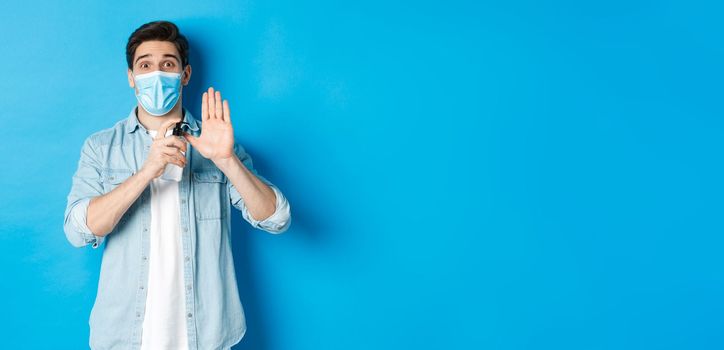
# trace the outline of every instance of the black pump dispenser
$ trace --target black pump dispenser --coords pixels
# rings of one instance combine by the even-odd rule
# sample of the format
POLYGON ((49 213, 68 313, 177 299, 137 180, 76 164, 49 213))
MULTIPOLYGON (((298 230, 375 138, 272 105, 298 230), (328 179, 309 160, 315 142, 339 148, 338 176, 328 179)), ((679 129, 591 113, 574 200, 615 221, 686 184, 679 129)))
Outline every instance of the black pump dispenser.
POLYGON ((182 124, 183 125, 190 125, 187 123, 182 121, 177 123, 176 123, 174 128, 172 132, 172 135, 177 136, 183 136, 182 124))

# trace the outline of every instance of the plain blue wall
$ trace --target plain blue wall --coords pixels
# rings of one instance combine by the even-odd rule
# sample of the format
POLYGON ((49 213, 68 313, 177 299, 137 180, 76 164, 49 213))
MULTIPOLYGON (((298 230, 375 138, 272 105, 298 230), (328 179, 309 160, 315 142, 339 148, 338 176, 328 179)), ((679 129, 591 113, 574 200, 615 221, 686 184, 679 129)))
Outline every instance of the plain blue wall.
POLYGON ((253 229, 234 212, 234 254, 249 333, 235 349, 724 349, 724 316, 722 152, 724 72, 724 9, 713 2, 625 1, 477 2, 313 1, 31 2, 4 3, 0 12, 0 147, 3 167, 0 173, 0 333, 6 349, 81 349, 88 346, 88 316, 95 297, 101 250, 72 248, 62 231, 64 207, 84 137, 125 117, 136 101, 126 79, 124 49, 129 34, 142 23, 159 19, 173 20, 191 40, 193 76, 184 103, 198 116, 201 90, 213 84, 229 99, 237 139, 249 151, 259 172, 277 184, 289 198, 294 218, 291 229, 278 237, 253 229))

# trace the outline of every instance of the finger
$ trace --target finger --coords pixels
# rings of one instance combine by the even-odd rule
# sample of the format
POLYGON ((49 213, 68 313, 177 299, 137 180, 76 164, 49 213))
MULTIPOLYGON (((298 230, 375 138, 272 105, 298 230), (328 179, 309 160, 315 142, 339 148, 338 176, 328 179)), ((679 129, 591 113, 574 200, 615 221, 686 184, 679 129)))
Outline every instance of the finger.
POLYGON ((170 146, 178 148, 181 151, 186 152, 186 140, 182 139, 177 136, 169 136, 170 140, 168 144, 170 146))
POLYGON ((168 120, 163 123, 160 126, 157 130, 157 134, 154 138, 154 140, 162 139, 166 137, 165 135, 167 131, 170 126, 176 123, 177 122, 172 120, 168 120))
POLYGON ((166 157, 171 160, 175 160, 180 162, 185 163, 186 159, 186 157, 176 150, 172 148, 171 147, 168 151, 172 152, 170 153, 164 153, 164 157, 166 157))
POLYGON ((182 158, 172 156, 168 155, 166 155, 165 154, 164 159, 167 164, 170 163, 174 164, 180 167, 184 167, 185 165, 185 160, 182 160, 182 158))
POLYGON ((223 105, 224 116, 224 120, 228 123, 231 123, 230 118, 230 113, 229 109, 228 100, 224 100, 223 105))
POLYGON ((186 153, 187 152, 184 146, 182 145, 173 144, 169 144, 167 145, 162 145, 161 150, 162 152, 166 152, 167 149, 174 153, 179 153, 180 151, 182 155, 186 153))
POLYGON ((208 105, 209 115, 209 119, 215 119, 216 117, 215 112, 216 114, 216 108, 214 95, 214 91, 212 87, 210 87, 209 92, 209 101, 208 105))
POLYGON ((183 135, 186 139, 193 147, 197 147, 197 145, 198 139, 194 136, 186 132, 184 132, 183 135))
POLYGON ((202 109, 202 121, 207 120, 208 118, 208 93, 206 92, 204 92, 202 96, 202 105, 201 103, 202 109))
POLYGON ((179 153, 178 148, 174 147, 162 147, 160 150, 162 155, 172 156, 179 153))
POLYGON ((181 153, 180 150, 174 147, 170 146, 167 146, 160 149, 160 152, 165 155, 170 156, 176 156, 180 157, 185 158, 184 154, 181 153))
POLYGON ((162 139, 153 141, 160 145, 159 147, 162 149, 170 147, 174 149, 181 150, 183 150, 183 145, 175 142, 174 143, 173 136, 169 136, 169 137, 162 139))
POLYGON ((175 147, 185 152, 186 150, 186 142, 183 141, 173 134, 172 136, 169 136, 163 140, 163 144, 166 146, 170 146, 175 147))
POLYGON ((215 95, 215 99, 216 117, 219 119, 223 120, 222 107, 221 97, 221 93, 218 91, 216 91, 215 95))
POLYGON ((177 162, 174 164, 180 165, 178 166, 183 167, 185 166, 187 162, 185 157, 182 156, 184 155, 179 154, 175 156, 174 159, 177 162))
POLYGON ((183 154, 179 153, 174 157, 179 161, 180 166, 182 167, 186 165, 187 161, 186 157, 183 154))

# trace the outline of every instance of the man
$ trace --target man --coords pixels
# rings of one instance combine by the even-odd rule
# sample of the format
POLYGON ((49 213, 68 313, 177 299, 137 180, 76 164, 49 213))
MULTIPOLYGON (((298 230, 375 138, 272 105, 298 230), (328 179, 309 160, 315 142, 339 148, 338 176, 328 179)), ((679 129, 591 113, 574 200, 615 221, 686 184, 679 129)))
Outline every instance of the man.
POLYGON ((281 233, 287 230, 291 222, 289 202, 277 187, 256 172, 251 159, 242 146, 235 143, 228 102, 212 87, 202 95, 201 122, 182 106, 183 88, 190 81, 192 70, 188 60, 188 42, 172 22, 158 21, 141 25, 129 38, 126 49, 129 86, 134 89, 138 102, 128 116, 111 127, 92 134, 84 141, 65 212, 64 232, 71 244, 77 247, 90 245, 95 249, 105 242, 96 299, 90 315, 90 348, 95 349, 227 349, 240 341, 247 329, 238 293, 230 240, 230 206, 235 207, 252 226, 270 233, 281 233), (176 136, 171 134, 175 126, 187 129, 176 136))

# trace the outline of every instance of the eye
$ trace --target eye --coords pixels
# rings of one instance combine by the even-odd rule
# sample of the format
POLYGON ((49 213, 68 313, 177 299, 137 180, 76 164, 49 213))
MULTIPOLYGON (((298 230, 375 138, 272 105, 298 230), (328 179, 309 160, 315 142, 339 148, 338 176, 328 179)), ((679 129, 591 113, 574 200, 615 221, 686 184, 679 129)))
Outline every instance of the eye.
POLYGON ((169 61, 166 61, 164 64, 165 67, 171 68, 175 66, 173 62, 169 61))
POLYGON ((141 62, 140 67, 146 69, 144 68, 148 68, 148 64, 146 63, 142 63, 141 62))

